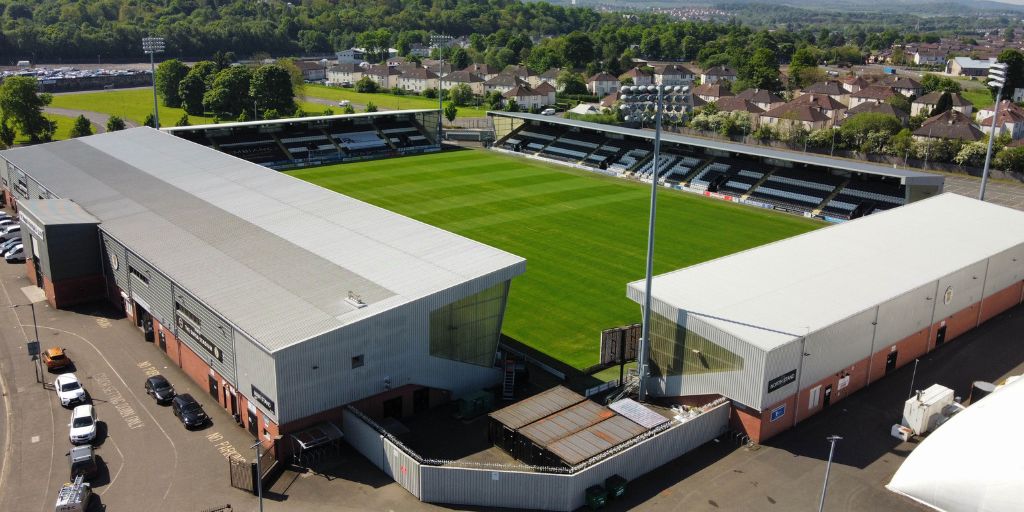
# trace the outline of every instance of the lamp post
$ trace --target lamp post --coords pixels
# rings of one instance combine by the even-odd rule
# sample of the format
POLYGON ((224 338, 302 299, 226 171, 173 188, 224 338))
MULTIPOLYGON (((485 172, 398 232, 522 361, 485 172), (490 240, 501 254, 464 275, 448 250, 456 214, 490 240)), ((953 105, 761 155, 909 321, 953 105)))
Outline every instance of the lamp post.
POLYGON ((262 445, 262 441, 258 440, 250 447, 256 450, 256 485, 259 504, 259 511, 263 512, 262 478, 261 465, 261 456, 260 449, 262 445))
MULTIPOLYGON (((27 304, 16 304, 8 306, 12 309, 20 307, 28 306, 30 307, 33 321, 34 335, 35 337, 33 341, 38 345, 39 341, 38 324, 34 307, 34 303, 31 302, 27 304)), ((41 364, 41 358, 39 354, 36 354, 36 364, 35 368, 37 371, 37 383, 42 382, 42 377, 43 373, 41 364)))
POLYGON ((822 512, 825 500, 830 470, 836 443, 844 438, 837 435, 831 435, 825 439, 830 442, 830 449, 823 486, 820 503, 819 504, 819 512, 822 512))
POLYGON ((440 61, 438 75, 438 113, 437 138, 438 146, 440 146, 442 137, 444 109, 443 108, 443 97, 442 93, 443 89, 444 59, 443 57, 439 59, 440 61))
POLYGON ((984 166, 981 181, 979 195, 979 200, 984 200, 988 175, 989 173, 993 142, 996 137, 996 127, 999 111, 1000 101, 1006 80, 1007 64, 996 62, 990 67, 988 76, 989 80, 988 85, 997 88, 997 93, 995 99, 995 103, 984 166))
POLYGON ((659 167, 662 121, 665 113, 669 112, 672 120, 682 119, 686 114, 686 96, 691 89, 687 86, 625 86, 620 91, 621 110, 626 113, 625 121, 635 121, 654 120, 655 128, 652 167, 652 174, 645 281, 645 296, 642 323, 642 331, 638 353, 638 373, 639 377, 638 398, 641 402, 647 398, 648 354, 650 347, 650 338, 654 242, 657 192, 659 181, 659 167))
POLYGON ((154 107, 154 122, 156 130, 160 128, 159 116, 157 98, 157 93, 155 81, 155 54, 164 52, 165 46, 164 38, 158 37, 144 37, 142 43, 144 53, 149 54, 151 62, 151 74, 153 91, 154 107))

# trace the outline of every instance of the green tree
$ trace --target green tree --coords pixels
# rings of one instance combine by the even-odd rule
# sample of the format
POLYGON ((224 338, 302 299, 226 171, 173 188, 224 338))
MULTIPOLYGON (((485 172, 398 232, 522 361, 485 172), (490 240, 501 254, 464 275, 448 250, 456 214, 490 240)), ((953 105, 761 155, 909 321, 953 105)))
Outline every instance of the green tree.
POLYGON ((504 111, 509 112, 519 112, 520 108, 517 102, 513 99, 509 99, 505 102, 504 111))
POLYGON ((564 56, 571 66, 576 67, 583 67, 589 62, 593 61, 595 56, 594 51, 594 44, 591 38, 585 33, 577 31, 571 33, 564 37, 564 56))
POLYGON ((171 59, 161 63, 156 69, 156 73, 155 78, 157 93, 165 106, 172 107, 180 107, 182 102, 179 90, 180 83, 185 77, 189 73, 190 69, 178 59, 171 59))
MULTIPOLYGON (((981 167, 984 163, 987 152, 987 139, 982 141, 972 142, 964 145, 954 158, 954 162, 962 166, 966 166, 981 167)), ((993 148, 997 155, 1000 150, 993 148)))
POLYGON ((471 63, 469 56, 466 50, 462 48, 455 48, 452 52, 450 59, 452 65, 454 69, 459 70, 463 69, 471 63))
POLYGON ((241 122, 246 122, 252 120, 250 115, 246 110, 242 110, 238 116, 237 115, 236 121, 241 122))
POLYGON ((1024 146, 1020 147, 1007 148, 997 154, 995 158, 995 167, 1001 170, 1017 173, 1024 173, 1024 146))
POLYGON ((212 61, 202 61, 195 64, 179 82, 178 87, 178 94, 181 108, 191 115, 200 115, 204 114, 203 96, 212 85, 218 71, 218 64, 212 61))
MULTIPOLYGON (((1015 49, 1006 49, 1001 52, 998 57, 998 62, 1007 64, 1006 79, 1004 90, 1007 96, 1012 96, 1013 92, 1018 88, 1024 87, 1024 54, 1015 49)), ((993 98, 997 92, 995 88, 989 88, 993 98)))
POLYGON ((379 87, 377 82, 367 76, 364 76, 355 83, 355 88, 357 92, 362 93, 376 93, 379 87))
POLYGON ((767 48, 759 48, 739 68, 737 78, 745 84, 744 89, 753 87, 777 92, 781 88, 780 73, 774 52, 767 48))
POLYGON ((75 138, 93 135, 94 131, 90 122, 84 115, 79 115, 75 120, 69 134, 70 138, 75 138))
POLYGON ((186 113, 185 113, 176 121, 175 126, 182 127, 191 125, 188 114, 186 113))
POLYGON ((252 104, 250 94, 250 85, 252 74, 249 68, 241 66, 225 68, 218 73, 210 89, 204 94, 203 103, 205 109, 222 114, 226 117, 235 117, 252 104))
POLYGON ((116 115, 111 115, 108 119, 106 126, 106 131, 109 132, 124 130, 126 127, 125 123, 123 119, 116 115))
POLYGON ((345 106, 342 110, 342 114, 352 114, 356 113, 354 107, 350 104, 345 106))
POLYGON ((807 81, 811 78, 807 76, 807 69, 817 69, 820 58, 820 53, 816 48, 809 46, 805 46, 798 49, 794 52, 789 65, 788 72, 790 79, 790 84, 799 87, 803 87, 812 83, 807 81))
POLYGON ((871 134, 878 133, 883 134, 886 141, 902 129, 900 121, 894 115, 867 112, 855 115, 845 120, 840 129, 840 133, 843 138, 850 146, 859 148, 867 142, 871 134))
POLYGON ((587 89, 586 82, 584 78, 581 74, 573 72, 569 70, 565 70, 560 73, 556 79, 556 83, 564 95, 584 95, 590 93, 587 89))
POLYGON ((934 116, 942 113, 951 109, 952 105, 952 101, 951 96, 949 92, 943 92, 940 96, 938 101, 936 105, 930 113, 930 116, 934 116))
POLYGON ((249 94, 255 102, 258 107, 266 109, 273 109, 290 116, 296 109, 292 84, 289 72, 285 69, 276 65, 266 65, 260 67, 253 73, 249 89, 249 94))
POLYGON ((0 148, 7 148, 13 146, 16 136, 16 132, 10 125, 7 119, 0 119, 0 148))
POLYGON ((450 123, 454 121, 456 117, 457 113, 457 108, 455 104, 451 102, 444 105, 444 116, 450 123))
POLYGON ((459 83, 448 90, 449 97, 452 104, 456 106, 465 106, 470 104, 473 99, 473 94, 471 88, 466 83, 459 83))
POLYGON ((376 105, 372 102, 368 102, 365 107, 365 112, 370 113, 379 111, 376 105))
POLYGON ((156 121, 154 116, 151 112, 146 115, 143 122, 143 125, 155 128, 156 126, 156 121))
POLYGON ((4 121, 10 121, 14 129, 27 136, 32 143, 51 140, 57 124, 43 116, 43 108, 51 102, 53 97, 48 93, 37 93, 37 83, 35 77, 12 76, 5 79, 0 85, 0 112, 4 121))
POLYGON ((927 93, 935 91, 940 91, 954 93, 959 93, 962 89, 959 83, 951 78, 947 77, 941 77, 937 75, 929 73, 926 73, 922 78, 921 83, 924 90, 927 93))
POLYGON ((901 111, 907 114, 909 114, 911 110, 911 103, 910 99, 905 96, 901 94, 895 94, 889 98, 885 101, 896 109, 901 111))
MULTIPOLYGON (((272 120, 281 118, 283 116, 275 109, 267 109, 262 112, 262 120, 272 120)), ((306 113, 302 113, 303 115, 306 113)))

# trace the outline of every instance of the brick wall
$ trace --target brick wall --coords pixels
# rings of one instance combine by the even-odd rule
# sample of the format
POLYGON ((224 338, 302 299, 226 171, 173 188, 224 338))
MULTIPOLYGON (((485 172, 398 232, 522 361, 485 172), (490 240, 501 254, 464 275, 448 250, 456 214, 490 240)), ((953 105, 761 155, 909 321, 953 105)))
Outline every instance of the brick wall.
POLYGON ((1020 281, 983 299, 980 310, 979 323, 983 323, 1004 311, 1020 303, 1022 293, 1024 293, 1024 281, 1020 281))

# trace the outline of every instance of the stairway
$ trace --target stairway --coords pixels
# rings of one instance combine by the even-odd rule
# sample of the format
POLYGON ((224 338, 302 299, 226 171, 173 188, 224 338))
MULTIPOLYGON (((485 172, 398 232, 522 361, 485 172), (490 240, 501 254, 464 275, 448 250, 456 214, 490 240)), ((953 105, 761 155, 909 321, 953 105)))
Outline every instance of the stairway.
POLYGON ((768 180, 774 173, 774 169, 770 169, 765 172, 761 179, 760 179, 751 186, 742 197, 741 199, 745 200, 749 198, 754 191, 768 180))
POLYGON ((504 371, 502 389, 502 400, 510 401, 514 399, 515 377, 515 373, 516 361, 511 358, 505 358, 503 366, 504 371))
POLYGON ((830 194, 823 199, 823 200, 812 212, 813 215, 819 215, 824 208, 850 183, 850 179, 848 177, 844 182, 837 186, 835 188, 830 194))

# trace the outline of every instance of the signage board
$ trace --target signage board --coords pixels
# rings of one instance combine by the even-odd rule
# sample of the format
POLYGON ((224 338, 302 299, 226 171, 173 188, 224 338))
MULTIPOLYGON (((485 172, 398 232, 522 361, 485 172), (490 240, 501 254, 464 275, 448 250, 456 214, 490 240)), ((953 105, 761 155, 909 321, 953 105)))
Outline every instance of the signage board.
POLYGON ((251 394, 253 399, 262 405, 271 412, 275 412, 275 405, 274 401, 253 385, 251 387, 251 394))
POLYGON ((189 339, 195 342, 219 361, 223 363, 223 355, 221 349, 199 332, 197 328, 185 320, 180 315, 175 315, 175 322, 179 330, 179 334, 184 333, 188 335, 189 339))
POLYGON ((600 344, 601 356, 600 360, 601 364, 620 364, 637 358, 639 341, 641 334, 641 324, 635 324, 624 326, 608 329, 601 332, 601 340, 600 344))
POLYGON ((796 370, 794 369, 784 374, 772 379, 768 383, 768 392, 770 393, 787 385, 795 381, 796 379, 796 370))
POLYGON ((784 404, 772 410, 770 416, 770 422, 774 422, 781 418, 785 415, 786 406, 784 404))
POLYGON ((40 342, 35 340, 27 342, 27 347, 28 355, 34 357, 40 355, 40 342))

